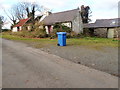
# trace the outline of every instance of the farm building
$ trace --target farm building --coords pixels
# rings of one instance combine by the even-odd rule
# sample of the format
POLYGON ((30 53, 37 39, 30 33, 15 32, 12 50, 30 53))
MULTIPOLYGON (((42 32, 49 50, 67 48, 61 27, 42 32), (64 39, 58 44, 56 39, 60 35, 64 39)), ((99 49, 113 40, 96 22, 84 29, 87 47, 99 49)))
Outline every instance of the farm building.
POLYGON ((119 38, 120 36, 120 18, 115 18, 113 19, 97 19, 95 23, 88 24, 84 24, 84 34, 86 34, 90 36, 94 36, 108 38, 119 38))
POLYGON ((46 30, 46 31, 48 35, 51 31, 52 33, 53 27, 53 25, 59 23, 64 24, 66 26, 71 28, 73 32, 74 31, 76 33, 82 33, 83 31, 83 25, 81 16, 79 7, 78 9, 71 10, 55 13, 49 13, 45 16, 47 17, 43 16, 45 18, 41 21, 44 23, 46 30))
POLYGON ((28 19, 22 19, 17 23, 19 24, 14 25, 12 29, 12 32, 16 32, 20 31, 24 28, 26 28, 28 30, 31 28, 29 26, 23 27, 24 26, 29 22, 30 18, 26 18, 28 19))
MULTIPOLYGON (((71 28, 72 30, 73 31, 78 34, 78 33, 82 33, 83 31, 83 25, 81 15, 79 7, 78 9, 75 9, 61 12, 55 13, 46 12, 39 20, 41 24, 41 22, 44 24, 47 34, 51 34, 49 33, 52 32, 54 24, 58 24, 59 23, 71 28)), ((30 18, 26 18, 28 19, 22 19, 17 23, 19 24, 14 25, 12 31, 15 32, 21 31, 26 24, 26 29, 29 30, 30 28, 29 22, 30 24, 30 18)))

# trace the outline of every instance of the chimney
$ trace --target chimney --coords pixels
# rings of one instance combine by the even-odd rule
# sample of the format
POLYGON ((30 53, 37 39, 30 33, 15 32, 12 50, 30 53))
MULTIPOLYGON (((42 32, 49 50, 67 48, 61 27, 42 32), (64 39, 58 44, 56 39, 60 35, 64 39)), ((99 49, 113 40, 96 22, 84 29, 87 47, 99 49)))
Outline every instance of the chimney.
POLYGON ((45 13, 46 16, 50 16, 48 15, 52 14, 52 12, 48 11, 45 13))

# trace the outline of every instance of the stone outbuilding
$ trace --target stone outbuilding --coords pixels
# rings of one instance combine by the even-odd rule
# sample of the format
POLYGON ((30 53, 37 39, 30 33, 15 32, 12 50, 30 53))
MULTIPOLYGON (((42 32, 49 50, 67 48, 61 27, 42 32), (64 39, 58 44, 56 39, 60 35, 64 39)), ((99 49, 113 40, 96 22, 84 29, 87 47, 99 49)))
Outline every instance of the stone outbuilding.
POLYGON ((78 34, 78 33, 82 33, 83 31, 83 25, 81 16, 79 7, 78 9, 71 10, 55 13, 50 13, 45 17, 46 16, 42 16, 45 18, 41 21, 44 23, 46 30, 46 31, 48 35, 51 31, 52 33, 53 27, 53 25, 59 23, 61 23, 71 28, 72 30, 73 31, 78 34))
POLYGON ((84 33, 90 36, 94 36, 108 38, 120 38, 120 18, 115 18, 113 19, 97 19, 95 23, 88 24, 84 24, 84 33))

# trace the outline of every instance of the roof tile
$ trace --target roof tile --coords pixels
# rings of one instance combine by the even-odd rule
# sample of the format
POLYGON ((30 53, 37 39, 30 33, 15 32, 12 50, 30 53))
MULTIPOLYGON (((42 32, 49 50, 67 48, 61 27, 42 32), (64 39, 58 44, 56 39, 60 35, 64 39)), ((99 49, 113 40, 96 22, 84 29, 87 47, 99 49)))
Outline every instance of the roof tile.
POLYGON ((14 26, 15 27, 23 26, 30 18, 26 18, 28 19, 22 19, 18 22, 19 23, 14 26))

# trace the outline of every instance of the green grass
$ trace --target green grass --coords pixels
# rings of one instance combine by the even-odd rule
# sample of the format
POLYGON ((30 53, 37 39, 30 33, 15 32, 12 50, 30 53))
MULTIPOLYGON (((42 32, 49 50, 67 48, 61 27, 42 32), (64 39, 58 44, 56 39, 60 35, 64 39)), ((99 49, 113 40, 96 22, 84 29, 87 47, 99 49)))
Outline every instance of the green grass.
POLYGON ((50 45, 56 45, 57 43, 57 39, 41 38, 40 39, 38 38, 34 39, 36 38, 26 38, 13 35, 11 35, 4 33, 3 35, 2 33, 2 38, 6 38, 5 39, 17 41, 26 43, 31 46, 38 48, 44 47, 50 45))
POLYGON ((68 44, 72 45, 70 44, 74 45, 78 45, 91 46, 99 46, 97 47, 102 46, 102 47, 105 46, 118 47, 118 40, 109 39, 105 38, 98 38, 88 37, 84 37, 86 38, 74 39, 68 39, 67 43, 68 41, 68 44))
MULTIPOLYGON (((73 38, 67 39, 67 45, 70 46, 83 46, 92 47, 98 49, 102 47, 118 47, 118 40, 103 38, 88 37, 83 37, 85 38, 73 38)), ((56 39, 42 38, 39 39, 27 38, 17 36, 11 35, 7 33, 3 33, 2 36, 2 38, 6 38, 6 39, 18 41, 26 43, 34 47, 38 48, 45 47, 51 45, 57 45, 57 37, 56 39)))
POLYGON ((2 38, 2 33, 0 33, 0 38, 2 38))
POLYGON ((118 44, 118 40, 103 38, 98 38, 88 37, 84 37, 86 38, 74 39, 76 38, 71 39, 67 39, 67 44, 70 45, 79 46, 77 45, 82 46, 89 48, 100 50, 102 50, 103 47, 119 47, 118 44))

